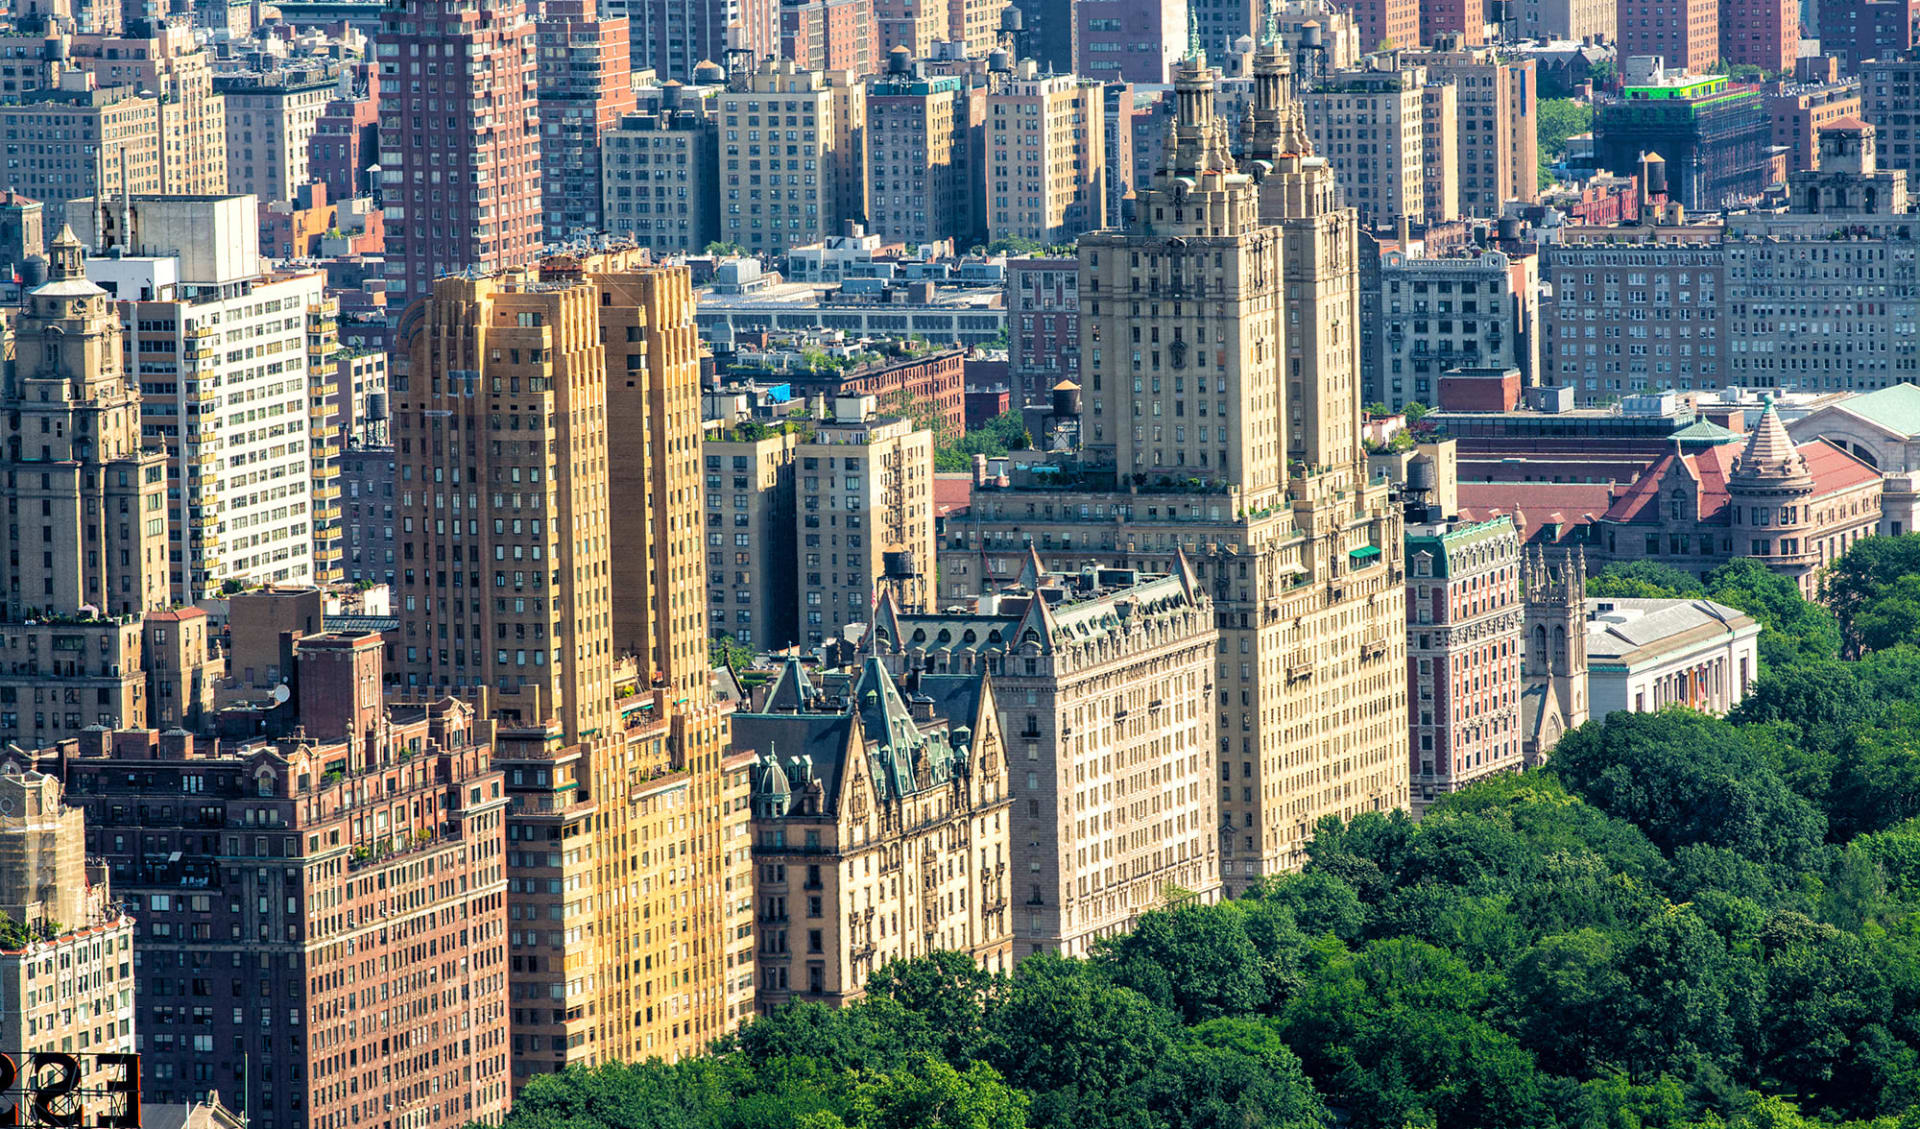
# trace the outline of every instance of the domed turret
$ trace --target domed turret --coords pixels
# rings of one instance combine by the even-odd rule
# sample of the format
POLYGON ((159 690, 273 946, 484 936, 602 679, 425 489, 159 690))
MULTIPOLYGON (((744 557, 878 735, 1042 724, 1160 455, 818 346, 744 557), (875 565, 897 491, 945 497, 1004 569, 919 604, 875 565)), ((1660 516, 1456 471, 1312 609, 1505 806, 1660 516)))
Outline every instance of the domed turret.
POLYGON ((776 751, 770 749, 766 755, 760 758, 754 772, 755 778, 753 800, 757 815, 769 818, 784 816, 790 808, 792 791, 787 774, 781 765, 776 751))

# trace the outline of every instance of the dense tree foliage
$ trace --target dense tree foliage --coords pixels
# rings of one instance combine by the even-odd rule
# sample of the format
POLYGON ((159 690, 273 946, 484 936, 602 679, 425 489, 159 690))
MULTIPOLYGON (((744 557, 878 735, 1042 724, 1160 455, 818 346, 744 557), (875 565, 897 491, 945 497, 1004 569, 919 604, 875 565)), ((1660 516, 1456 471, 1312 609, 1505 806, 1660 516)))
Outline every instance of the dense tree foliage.
POLYGON ((1020 411, 1010 410, 959 436, 950 436, 943 431, 939 433, 935 453, 935 469, 944 472, 970 471, 974 454, 997 456, 1032 447, 1032 441, 1020 411))
POLYGON ((1489 780, 1448 798, 1416 823, 1400 812, 1320 825, 1305 869, 1218 905, 1178 898, 1081 960, 1039 955, 998 976, 951 952, 893 964, 872 977, 866 1000, 840 1011, 802 1003, 750 1024, 697 1060, 568 1071, 529 1084, 507 1129, 1279 1129, 1810 1129, 1920 1129, 1920 650, 1904 642, 1861 646, 1860 624, 1904 589, 1903 548, 1880 549, 1829 574, 1838 617, 1746 561, 1698 579, 1639 566, 1602 573, 1595 586, 1613 594, 1689 590, 1742 608, 1766 624, 1767 668, 1744 704, 1727 720, 1682 711, 1615 715, 1567 733, 1544 771, 1489 780))

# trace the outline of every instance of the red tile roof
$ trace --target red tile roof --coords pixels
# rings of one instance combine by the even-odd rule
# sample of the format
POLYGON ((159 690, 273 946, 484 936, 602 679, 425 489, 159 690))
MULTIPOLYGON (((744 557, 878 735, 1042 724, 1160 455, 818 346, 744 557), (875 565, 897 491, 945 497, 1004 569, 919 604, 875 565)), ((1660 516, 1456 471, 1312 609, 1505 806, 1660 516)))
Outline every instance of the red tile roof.
POLYGON ((1548 526, 1559 526, 1559 538, 1563 539, 1574 530, 1590 523, 1608 509, 1614 487, 1609 483, 1461 482, 1458 489, 1461 519, 1477 521, 1503 515, 1511 516, 1523 539, 1539 540, 1548 526))
POLYGON ((972 475, 968 473, 941 473, 934 476, 933 485, 933 504, 935 517, 942 517, 967 510, 970 506, 972 475))
POLYGON ((1699 484, 1699 520, 1712 522, 1722 513, 1729 499, 1727 481, 1744 444, 1740 442, 1729 442, 1687 455, 1668 454, 1656 461, 1628 485, 1605 513, 1605 519, 1612 522, 1662 521, 1659 506, 1660 484, 1677 459, 1683 461, 1699 484))
POLYGON ((1870 464, 1823 438, 1800 445, 1800 452, 1805 458, 1816 485, 1816 496, 1844 491, 1880 479, 1880 472, 1870 464))

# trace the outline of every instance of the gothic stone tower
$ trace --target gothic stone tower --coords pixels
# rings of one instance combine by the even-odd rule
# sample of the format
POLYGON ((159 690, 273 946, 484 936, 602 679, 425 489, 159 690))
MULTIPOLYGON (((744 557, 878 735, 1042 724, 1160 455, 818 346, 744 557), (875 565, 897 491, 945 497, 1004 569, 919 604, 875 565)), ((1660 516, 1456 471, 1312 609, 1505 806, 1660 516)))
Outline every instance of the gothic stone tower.
POLYGON ((1523 567, 1524 635, 1522 709, 1523 753, 1528 768, 1542 765, 1565 730, 1581 725, 1588 718, 1584 554, 1569 549, 1559 563, 1550 562, 1543 551, 1531 551, 1523 567))

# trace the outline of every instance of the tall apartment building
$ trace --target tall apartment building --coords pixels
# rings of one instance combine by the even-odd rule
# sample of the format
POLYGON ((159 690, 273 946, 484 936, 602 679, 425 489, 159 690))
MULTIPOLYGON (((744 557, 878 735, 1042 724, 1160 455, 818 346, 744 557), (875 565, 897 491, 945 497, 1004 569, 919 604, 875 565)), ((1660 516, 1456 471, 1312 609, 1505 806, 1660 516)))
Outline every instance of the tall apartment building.
POLYGON ((841 179, 865 166, 863 154, 858 164, 842 146, 855 140, 843 137, 841 116, 849 107, 826 73, 801 71, 789 60, 746 77, 719 96, 721 174, 724 190, 721 206, 721 238, 753 254, 782 254, 789 248, 840 234, 840 220, 854 217, 839 211, 843 194, 849 191, 841 179))
POLYGON ((350 442, 341 450, 343 571, 346 581, 394 585, 396 553, 394 503, 395 464, 392 446, 358 446, 350 442))
POLYGON ((1189 5, 1171 0, 1086 0, 1074 6, 1075 34, 1074 74, 1084 79, 1156 85, 1168 83, 1188 38, 1189 5))
POLYGON ((1861 116, 1876 130, 1876 156, 1879 168, 1906 170, 1910 188, 1920 188, 1920 111, 1914 110, 1916 99, 1920 99, 1920 49, 1900 57, 1880 59, 1860 69, 1861 116))
MULTIPOLYGON (((1132 200, 1135 170, 1133 143, 1136 110, 1134 86, 1128 83, 1108 82, 1103 89, 1106 211, 1108 223, 1123 223, 1132 200)), ((984 95, 980 102, 984 109, 984 95)))
POLYGON ((1409 49, 1420 43, 1421 21, 1418 0, 1362 0, 1352 6, 1352 17, 1360 39, 1360 50, 1366 52, 1394 48, 1409 49))
POLYGON ((1007 265, 1008 361, 1013 405, 1017 408, 1041 401, 1061 380, 1080 381, 1080 345, 1079 268, 1076 259, 1009 259, 1007 265))
POLYGON ((1423 208, 1427 224, 1448 223, 1459 219, 1461 211, 1461 184, 1459 166, 1459 106, 1458 87, 1450 83, 1429 83, 1422 88, 1423 208))
POLYGON ((530 263, 544 244, 535 26, 522 0, 481 7, 447 0, 408 0, 385 8, 374 49, 379 65, 379 135, 386 234, 388 303, 396 318, 407 303, 427 296, 438 276, 473 268, 488 271, 530 263))
POLYGON ((1431 257, 1393 249, 1382 254, 1380 268, 1382 334, 1379 387, 1368 390, 1369 397, 1397 410, 1412 401, 1434 405, 1443 373, 1455 368, 1518 369, 1524 385, 1534 382, 1540 370, 1539 272, 1536 255, 1495 250, 1431 257))
POLYGON ((985 58, 999 43, 1004 11, 1009 5, 1009 0, 947 0, 948 20, 947 41, 960 47, 968 58, 985 58))
POLYGON ((129 23, 127 36, 74 36, 69 43, 68 65, 93 73, 101 87, 129 85, 158 97, 160 181, 156 191, 173 195, 215 195, 228 191, 225 144, 226 129, 224 97, 215 90, 209 54, 185 25, 141 21, 129 23))
POLYGON ((379 111, 377 66, 363 62, 352 65, 332 98, 315 122, 309 141, 308 171, 311 179, 325 185, 328 200, 340 201, 370 195, 378 186, 374 172, 379 155, 378 134, 379 111))
POLYGON ((1818 30, 1822 51, 1840 60, 1843 70, 1851 75, 1861 73, 1869 61, 1898 59, 1920 45, 1920 0, 1828 0, 1818 6, 1818 30))
POLYGON ((594 0, 547 0, 537 27, 540 168, 546 238, 556 241, 606 230, 601 199, 603 138, 635 106, 626 16, 601 17, 594 0))
POLYGON ((1800 30, 1800 4, 1795 0, 1719 0, 1717 41, 1720 59, 1731 64, 1757 66, 1772 74, 1792 74, 1799 56, 1800 30))
MULTIPOLYGON (((874 45, 873 0, 782 0, 780 7, 781 58, 793 59, 803 70, 848 70, 863 76, 873 73, 887 53, 874 45)), ((906 51, 903 45, 895 51, 906 51)))
POLYGON ((895 47, 906 47, 913 58, 924 58, 934 54, 934 43, 947 40, 949 33, 949 8, 953 0, 942 2, 917 2, 913 0, 872 0, 876 56, 883 57, 895 47))
POLYGON ((733 746, 758 752, 752 797, 759 984, 755 1003, 764 1014, 801 999, 837 1006, 863 998, 869 976, 890 962, 943 951, 964 953, 989 972, 1010 972, 1015 958, 1008 895, 1012 877, 1007 736, 986 675, 906 675, 904 695, 878 657, 869 657, 856 675, 826 675, 818 688, 795 660, 788 663, 757 712, 733 715, 733 746))
POLYGON ((1041 75, 1029 59, 987 97, 985 194, 986 226, 991 239, 1018 237, 1059 245, 1106 226, 1105 191, 1104 100, 1099 85, 1060 74, 1041 75))
POLYGON ((870 199, 868 228, 886 240, 913 246, 950 238, 960 247, 971 246, 982 226, 974 221, 981 189, 974 181, 983 173, 972 160, 964 79, 957 77, 919 77, 899 67, 912 65, 897 51, 888 74, 870 81, 865 97, 867 119, 866 180, 870 199))
POLYGON ((1258 786, 1251 775, 1221 775, 1213 706, 1218 639, 1207 589, 1181 556, 1173 576, 1146 576, 1125 568, 1047 575, 1031 559, 1018 584, 983 595, 973 609, 910 616, 885 599, 877 619, 878 647, 890 663, 923 679, 985 677, 998 704, 1013 792, 1010 844, 1015 959, 1041 951, 1083 957, 1100 938, 1126 931, 1177 888, 1207 903, 1220 896, 1220 812, 1228 794, 1246 795, 1258 786), (1019 658, 1004 650, 1015 639, 1019 658))
POLYGON ((1538 183, 1535 61, 1528 57, 1512 56, 1489 46, 1425 51, 1405 57, 1405 61, 1425 66, 1431 82, 1452 83, 1457 90, 1460 211, 1487 218, 1499 217, 1507 200, 1532 201, 1537 197, 1538 183))
POLYGON ((120 325, 106 292, 86 280, 84 252, 69 228, 55 238, 48 282, 31 290, 14 330, 15 359, 0 405, 9 420, 5 458, 7 584, 5 616, 0 616, 0 739, 27 749, 40 748, 89 726, 148 725, 164 718, 176 724, 196 722, 212 658, 196 611, 158 612, 169 603, 166 455, 142 438, 140 399, 123 361, 120 325))
POLYGON ((1542 304, 1542 383, 1574 387, 1578 401, 1590 404, 1645 391, 1719 388, 1729 383, 1729 341, 1722 330, 1727 260, 1721 225, 1668 222, 1651 215, 1645 224, 1613 227, 1568 227, 1559 243, 1542 247, 1542 273, 1548 298, 1542 304))
POLYGON ((798 641, 795 522, 794 451, 800 439, 795 428, 753 426, 710 428, 703 443, 709 634, 726 634, 755 649, 778 649, 798 641))
POLYGON ((834 127, 833 150, 835 189, 832 202, 844 232, 844 223, 870 213, 870 193, 866 176, 868 135, 865 76, 846 71, 827 71, 824 76, 834 101, 833 123, 834 127))
POLYGON ((234 194, 253 194, 264 203, 290 200, 311 181, 312 142, 318 123, 333 99, 341 76, 338 66, 319 65, 221 74, 214 79, 214 88, 224 100, 227 178, 221 190, 234 194))
POLYGON ((42 1053, 133 1054, 138 1046, 134 1030, 134 923, 114 900, 105 869, 88 865, 85 818, 81 809, 64 805, 61 780, 11 758, 0 766, 0 910, 8 925, 0 940, 0 1039, 14 1057, 42 1053))
POLYGON ((1861 84, 1858 78, 1840 79, 1771 83, 1764 88, 1764 101, 1770 121, 1770 136, 1773 146, 1787 150, 1787 173, 1811 170, 1817 166, 1818 135, 1827 125, 1862 115, 1861 84))
POLYGON ((405 370, 393 376, 402 673, 408 694, 470 696, 503 722, 494 759, 509 768, 508 870, 518 885, 518 920, 567 920, 595 905, 596 930, 515 930, 510 945, 526 974, 511 1016, 517 1079, 575 1064, 677 1056, 700 1049, 751 1012, 751 864, 745 828, 746 763, 726 760, 724 714, 709 688, 700 590, 700 409, 690 280, 684 267, 647 268, 626 251, 546 260, 540 269, 444 280, 400 325, 405 370), (612 457, 609 434, 647 437, 612 457))
POLYGON ((698 253, 721 236, 719 216, 718 130, 716 116, 698 99, 683 98, 681 87, 670 85, 663 92, 660 109, 625 115, 601 137, 602 211, 607 232, 630 237, 641 246, 658 253, 698 253))
POLYGON ((1519 38, 1539 40, 1569 39, 1578 40, 1593 36, 1597 41, 1614 42, 1618 37, 1618 10, 1613 0, 1520 0, 1516 10, 1519 38))
POLYGON ((1511 518, 1502 516, 1486 521, 1410 526, 1407 537, 1408 587, 1407 613, 1412 810, 1419 816, 1437 799, 1495 773, 1519 771, 1525 765, 1520 701, 1524 609, 1520 591, 1521 547, 1511 518))
POLYGON ((356 408, 351 373, 341 372, 338 324, 339 298, 324 291, 310 298, 305 313, 308 410, 309 421, 307 447, 312 485, 310 520, 314 582, 325 587, 343 580, 343 533, 340 502, 342 472, 340 458, 356 408))
POLYGON ((1721 25, 1720 0, 1621 0, 1617 7, 1617 51, 1622 61, 1630 56, 1659 56, 1669 67, 1698 74, 1710 71, 1722 55, 1719 39, 1721 25))
POLYGON ((799 557, 796 589, 798 634, 808 646, 820 644, 849 624, 870 622, 875 601, 882 590, 896 590, 902 606, 917 609, 930 605, 934 552, 932 524, 933 435, 907 418, 877 415, 872 397, 845 397, 831 404, 832 417, 818 421, 814 432, 795 446, 795 540, 799 557))
MULTIPOLYGON (((101 616, 132 617, 168 603, 165 456, 142 438, 140 392, 125 364, 119 322, 108 294, 87 279, 85 253, 71 229, 63 227, 53 242, 47 283, 32 289, 13 334, 14 360, 0 404, 6 417, 5 476, 9 520, 5 528, 7 621, 18 622, 42 614, 73 615, 88 607, 101 616)), ((69 657, 84 664, 85 653, 69 657)))
MULTIPOLYGON (((86 203, 79 216, 83 238, 122 253, 88 261, 88 276, 118 298, 128 367, 141 383, 143 432, 165 446, 168 456, 169 539, 172 545, 170 588, 174 601, 190 602, 218 594, 223 582, 304 584, 314 581, 314 458, 318 453, 310 424, 313 360, 328 358, 324 320, 312 326, 317 353, 309 353, 309 312, 325 306, 325 276, 317 271, 260 273, 257 212, 253 196, 211 197, 136 197, 124 206, 86 203)), ((330 380, 330 366, 317 375, 330 380)))
POLYGON ((950 526, 941 568, 943 604, 980 589, 975 578, 1019 576, 1031 551, 1052 571, 1072 571, 1088 564, 1170 573, 1182 553, 1212 597, 1219 632, 1216 729, 1223 769, 1255 782, 1251 800, 1237 790, 1221 805, 1220 866, 1229 892, 1299 864, 1319 818, 1406 805, 1403 545, 1399 517, 1366 472, 1359 438, 1357 217, 1337 204, 1332 168, 1313 152, 1289 78, 1290 56, 1271 43, 1255 57, 1251 173, 1239 172, 1212 102, 1213 74, 1197 59, 1183 66, 1176 89, 1178 112, 1163 167, 1140 198, 1135 226, 1080 240, 1084 449, 1077 463, 1054 472, 1018 472, 1007 487, 976 487, 967 518, 950 526))
POLYGON ((1424 0, 1419 6, 1421 44, 1434 45, 1446 40, 1462 46, 1477 46, 1486 43, 1490 17, 1484 0, 1424 0))
POLYGON ((1902 383, 1920 383, 1920 335, 1915 335, 1916 287, 1920 277, 1905 171, 1878 169, 1875 130, 1859 119, 1842 119, 1821 132, 1818 170, 1794 174, 1789 180, 1789 210, 1729 217, 1726 238, 1725 316, 1729 319, 1729 381, 1749 386, 1781 389, 1870 391, 1902 383))
POLYGON ((531 273, 506 273, 492 277, 444 279, 427 305, 402 320, 399 342, 409 363, 404 381, 396 380, 394 418, 398 471, 404 645, 401 669, 407 684, 438 695, 489 688, 492 711, 510 725, 562 719, 568 744, 603 724, 612 704, 611 579, 605 567, 611 539, 606 423, 609 376, 598 344, 597 289, 591 285, 545 286, 531 273), (514 440, 515 423, 530 434, 514 440))
POLYGON ((489 764, 489 727, 458 701, 386 710, 381 702, 379 635, 309 636, 297 645, 298 720, 304 735, 212 747, 179 730, 92 730, 63 743, 44 763, 68 780, 68 800, 85 808, 89 853, 105 860, 117 891, 138 920, 138 1008, 145 1096, 158 1103, 201 1100, 214 1090, 233 1095, 255 1125, 287 1129, 377 1121, 447 1127, 500 1118, 509 1104, 507 902, 502 773, 489 764), (385 1023, 366 1022, 369 999, 391 1010, 385 1023))
POLYGON ((632 69, 653 69, 660 80, 691 81, 698 66, 726 61, 729 50, 738 48, 752 61, 781 57, 780 0, 608 0, 604 8, 609 17, 625 16, 629 20, 632 69))
POLYGON ((0 122, 18 137, 19 166, 12 170, 12 189, 44 203, 46 225, 56 232, 67 217, 68 202, 82 197, 163 191, 159 100, 130 85, 99 87, 86 72, 72 72, 58 88, 40 90, 21 96, 20 104, 0 106, 0 122), (76 161, 69 151, 75 137, 101 138, 93 161, 76 161))
MULTIPOLYGON (((1390 228, 1403 219, 1414 225, 1426 224, 1427 169, 1440 162, 1427 160, 1426 71, 1423 67, 1409 66, 1383 70, 1371 69, 1340 72, 1329 76, 1300 96, 1304 118, 1315 148, 1333 168, 1345 205, 1355 209, 1362 223, 1374 228, 1390 228)), ((1431 124, 1441 145, 1458 134, 1456 120, 1436 114, 1431 124)))

